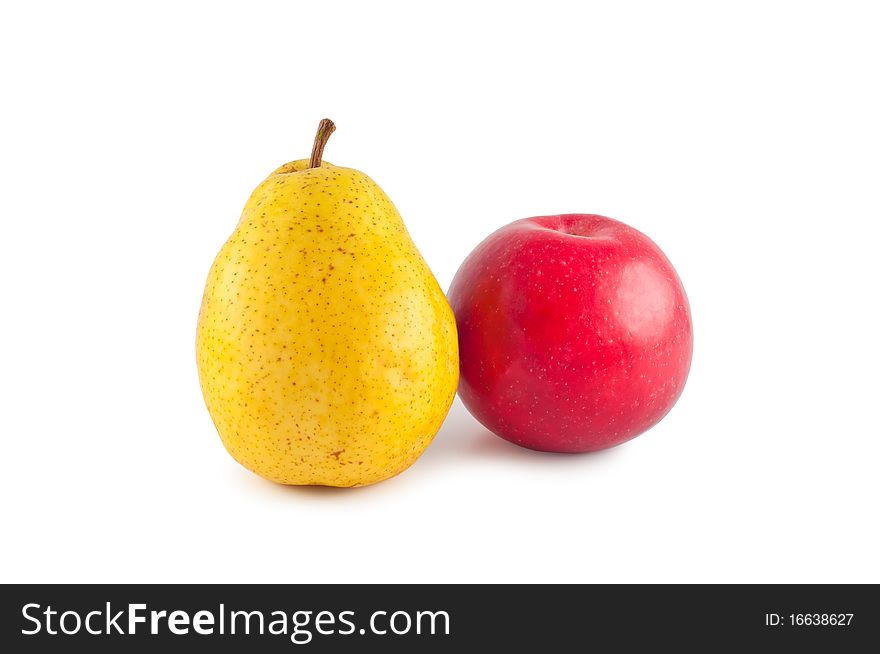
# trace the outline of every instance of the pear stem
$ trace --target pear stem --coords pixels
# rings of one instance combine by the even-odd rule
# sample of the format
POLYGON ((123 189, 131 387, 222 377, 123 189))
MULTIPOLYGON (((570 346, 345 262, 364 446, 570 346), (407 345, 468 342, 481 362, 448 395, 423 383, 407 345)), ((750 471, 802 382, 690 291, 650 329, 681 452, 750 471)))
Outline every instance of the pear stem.
POLYGON ((335 131, 336 127, 332 120, 325 118, 320 121, 315 138, 313 147, 309 163, 309 168, 315 168, 320 167, 322 160, 323 152, 330 135, 335 131))

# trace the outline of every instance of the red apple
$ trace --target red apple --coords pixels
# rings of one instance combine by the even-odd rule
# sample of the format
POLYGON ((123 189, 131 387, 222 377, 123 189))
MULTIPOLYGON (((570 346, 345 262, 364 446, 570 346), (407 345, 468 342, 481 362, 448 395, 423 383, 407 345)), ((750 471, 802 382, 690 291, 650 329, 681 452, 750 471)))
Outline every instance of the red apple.
POLYGON ((680 396, 689 371, 692 353, 692 325, 688 300, 675 270, 658 246, 642 233, 618 221, 598 215, 572 214, 524 218, 505 226, 488 237, 468 256, 455 276, 448 295, 458 324, 461 375, 458 393, 468 409, 487 429, 512 442, 532 449, 557 452, 585 452, 611 447, 633 438, 661 420, 680 396))

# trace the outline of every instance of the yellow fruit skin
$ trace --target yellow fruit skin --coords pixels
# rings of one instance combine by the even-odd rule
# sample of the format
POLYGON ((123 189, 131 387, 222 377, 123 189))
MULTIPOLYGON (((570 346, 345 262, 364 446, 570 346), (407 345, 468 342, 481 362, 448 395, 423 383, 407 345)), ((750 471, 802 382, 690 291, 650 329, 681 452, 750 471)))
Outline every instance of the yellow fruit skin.
POLYGON ((452 311, 429 268, 411 240, 394 205, 370 178, 358 171, 324 163, 310 170, 304 159, 281 166, 255 190, 246 205, 237 228, 215 259, 209 274, 198 320, 196 349, 200 381, 207 406, 226 449, 242 466, 271 481, 294 485, 363 486, 383 480, 406 470, 432 441, 452 403, 458 380, 457 332, 452 311))

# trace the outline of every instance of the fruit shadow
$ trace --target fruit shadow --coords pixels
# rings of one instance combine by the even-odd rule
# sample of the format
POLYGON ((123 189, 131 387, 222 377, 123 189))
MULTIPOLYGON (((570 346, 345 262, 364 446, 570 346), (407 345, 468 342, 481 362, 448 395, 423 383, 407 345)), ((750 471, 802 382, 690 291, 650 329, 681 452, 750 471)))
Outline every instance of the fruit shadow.
POLYGON ((252 490, 271 493, 277 496, 297 496, 311 500, 328 502, 361 500, 365 498, 399 492, 399 484, 413 484, 420 474, 433 470, 445 475, 462 465, 477 464, 500 464, 526 467, 583 468, 599 464, 620 455, 621 447, 583 454, 571 454, 543 452, 520 447, 495 435, 475 420, 457 397, 443 425, 428 448, 412 467, 391 479, 365 487, 287 486, 270 482, 242 469, 236 469, 238 481, 252 490))
POLYGON ((577 454, 556 453, 533 450, 516 445, 495 435, 474 419, 457 397, 444 423, 432 443, 416 464, 422 468, 437 465, 447 466, 452 462, 458 464, 483 460, 508 463, 533 465, 547 465, 567 467, 580 467, 596 464, 616 456, 621 448, 613 448, 596 452, 577 454))

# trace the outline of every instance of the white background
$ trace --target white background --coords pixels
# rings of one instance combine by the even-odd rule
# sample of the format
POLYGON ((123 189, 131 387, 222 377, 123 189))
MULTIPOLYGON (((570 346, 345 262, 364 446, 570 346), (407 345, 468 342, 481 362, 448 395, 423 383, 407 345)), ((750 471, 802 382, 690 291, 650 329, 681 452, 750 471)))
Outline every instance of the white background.
POLYGON ((0 577, 3 581, 212 582, 472 581, 635 582, 880 582, 878 378, 878 222, 880 218, 880 121, 878 17, 871 2, 565 3, 535 3, 267 3, 5 3, 0 13, 0 230, 2 435, 0 577), (325 159, 365 171, 391 196, 444 290, 464 256, 489 232, 518 217, 563 212, 597 212, 621 219, 652 236, 675 264, 692 302, 696 340, 692 373, 680 403, 658 427, 624 446, 593 456, 548 455, 520 449, 485 432, 457 401, 436 440, 414 466, 396 479, 358 490, 284 488, 264 481, 238 466, 224 450, 201 399, 194 356, 195 321, 208 268, 252 190, 275 166, 308 155, 317 121, 326 115, 338 123, 325 159))

